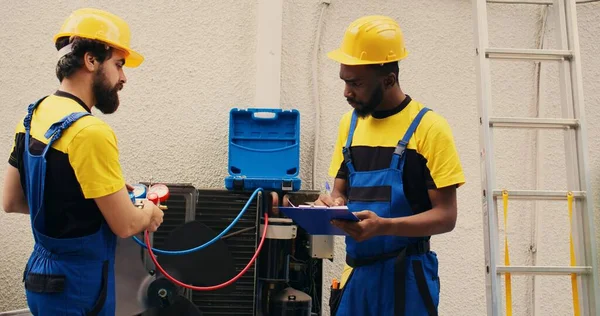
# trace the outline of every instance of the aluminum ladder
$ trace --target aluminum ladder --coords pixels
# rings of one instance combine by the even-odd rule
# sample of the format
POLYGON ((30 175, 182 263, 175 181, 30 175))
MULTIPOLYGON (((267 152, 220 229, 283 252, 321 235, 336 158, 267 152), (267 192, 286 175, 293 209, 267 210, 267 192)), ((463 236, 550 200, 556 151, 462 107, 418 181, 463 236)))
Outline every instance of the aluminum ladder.
POLYGON ((503 303, 507 303, 506 308, 506 316, 513 313, 509 302, 503 302, 501 293, 502 275, 509 285, 511 275, 518 274, 541 275, 572 275, 575 315, 600 315, 599 285, 593 204, 587 191, 591 187, 588 172, 588 149, 584 110, 580 50, 577 26, 576 5, 575 0, 531 1, 490 0, 472 0, 475 37, 477 82, 477 99, 480 122, 480 144, 481 180, 484 228, 487 315, 499 316, 505 314, 503 303), (568 200, 572 208, 572 216, 571 228, 572 234, 571 254, 575 256, 576 262, 572 261, 570 266, 522 266, 500 265, 498 238, 498 199, 506 203, 509 198, 525 200, 568 200), (508 190, 495 187, 492 135, 494 128, 564 129, 567 173, 567 191, 534 190, 508 190), (529 118, 489 117, 492 103, 491 98, 490 59, 545 61, 559 62, 562 118, 529 118), (488 47, 488 3, 502 3, 520 5, 533 4, 552 5, 554 9, 556 25, 558 49, 513 49, 488 47))

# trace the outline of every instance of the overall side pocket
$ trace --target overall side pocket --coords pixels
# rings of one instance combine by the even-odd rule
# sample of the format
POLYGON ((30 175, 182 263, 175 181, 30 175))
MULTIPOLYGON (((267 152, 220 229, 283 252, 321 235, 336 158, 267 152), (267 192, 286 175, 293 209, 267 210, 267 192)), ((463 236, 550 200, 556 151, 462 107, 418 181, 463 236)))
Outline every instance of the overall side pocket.
MULTIPOLYGON (((343 287, 336 289, 332 287, 330 287, 330 295, 329 302, 330 312, 330 316, 336 316, 338 310, 343 297, 344 291, 349 285, 350 283, 355 270, 353 269, 352 269, 345 282, 343 287)), ((341 287, 341 282, 340 285, 341 287)))
POLYGON ((438 295, 432 295, 437 293, 437 289, 434 289, 433 294, 430 287, 430 283, 427 278, 424 269, 423 264, 421 260, 412 260, 412 266, 414 275, 417 287, 420 295, 425 305, 428 315, 433 316, 437 316, 438 314, 437 307, 438 295))
POLYGON ((331 316, 335 316, 336 313, 340 303, 342 297, 343 289, 335 289, 332 287, 330 287, 330 296, 329 300, 330 314, 331 316))
POLYGON ((99 296, 96 301, 93 307, 85 316, 93 316, 98 315, 103 308, 105 304, 107 296, 108 284, 108 276, 109 260, 104 261, 102 268, 102 283, 99 296))
POLYGON ((61 274, 52 274, 38 273, 28 272, 27 266, 23 274, 23 279, 24 285, 26 290, 35 293, 44 293, 48 294, 53 293, 60 293, 64 292, 66 280, 66 276, 61 274))

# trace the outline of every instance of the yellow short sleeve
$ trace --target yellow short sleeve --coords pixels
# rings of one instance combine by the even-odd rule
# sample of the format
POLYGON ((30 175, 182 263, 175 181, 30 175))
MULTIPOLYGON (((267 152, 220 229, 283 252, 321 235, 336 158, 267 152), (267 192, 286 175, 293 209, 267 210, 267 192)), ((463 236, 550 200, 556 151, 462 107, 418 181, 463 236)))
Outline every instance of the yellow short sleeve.
POLYGON ((76 177, 81 187, 85 198, 91 199, 109 195, 123 188, 125 184, 119 160, 119 154, 116 137, 111 128, 105 124, 92 124, 82 129, 73 139, 68 148, 68 156, 76 177))
POLYGON ((431 126, 427 132, 425 140, 417 151, 427 160, 426 164, 432 178, 437 188, 441 188, 453 185, 460 186, 466 182, 452 132, 450 126, 446 120, 439 115, 438 118, 431 126))
POLYGON ((328 173, 330 177, 336 177, 344 158, 342 150, 346 143, 349 131, 350 123, 352 114, 351 112, 345 114, 341 119, 339 124, 337 140, 334 146, 334 150, 332 155, 329 169, 328 173))

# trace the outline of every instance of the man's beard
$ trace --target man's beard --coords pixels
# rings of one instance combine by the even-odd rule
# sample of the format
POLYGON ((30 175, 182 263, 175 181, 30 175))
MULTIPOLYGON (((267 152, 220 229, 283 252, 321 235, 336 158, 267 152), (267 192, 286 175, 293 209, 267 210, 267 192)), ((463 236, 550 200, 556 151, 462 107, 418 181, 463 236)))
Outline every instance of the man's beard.
POLYGON ((351 102, 357 105, 354 109, 358 117, 364 118, 374 112, 374 111, 381 103, 383 99, 383 88, 379 85, 373 92, 369 100, 365 103, 357 101, 353 99, 347 98, 348 102, 351 102))
POLYGON ((120 103, 118 93, 118 91, 122 89, 122 85, 120 82, 111 88, 101 67, 96 74, 94 80, 92 88, 96 101, 95 107, 104 114, 111 114, 115 112, 118 108, 120 103))

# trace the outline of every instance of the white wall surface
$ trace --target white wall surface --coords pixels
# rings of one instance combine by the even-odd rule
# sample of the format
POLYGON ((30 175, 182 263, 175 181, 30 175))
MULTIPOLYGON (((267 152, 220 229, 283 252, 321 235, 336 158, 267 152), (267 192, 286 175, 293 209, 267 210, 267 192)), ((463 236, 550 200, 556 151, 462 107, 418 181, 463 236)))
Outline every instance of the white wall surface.
MULTIPOLYGON (((147 57, 141 68, 126 71, 129 81, 121 94, 122 106, 116 114, 104 117, 118 135, 124 174, 129 182, 146 181, 190 182, 199 187, 222 188, 227 169, 228 112, 231 107, 263 106, 255 103, 257 1, 242 0, 181 2, 103 1, 6 1, 0 9, 0 103, 2 107, 0 130, 0 157, 8 158, 12 143, 14 127, 31 101, 56 89, 57 81, 54 74, 55 54, 51 38, 71 11, 82 6, 93 6, 109 10, 125 18, 133 29, 133 46, 147 57)), ((332 0, 323 15, 317 74, 320 105, 317 170, 317 190, 325 178, 340 116, 350 109, 343 97, 343 83, 338 76, 339 65, 326 58, 325 53, 338 46, 348 23, 363 15, 383 14, 395 17, 403 29, 410 55, 400 66, 400 83, 405 92, 445 116, 452 126, 468 183, 459 190, 459 218, 454 232, 433 238, 433 247, 439 255, 441 280, 441 315, 485 315, 485 290, 478 133, 471 0, 389 1, 332 0)), ((315 129, 315 107, 313 91, 312 53, 322 6, 319 0, 285 0, 283 4, 281 67, 281 107, 301 110, 301 172, 304 188, 310 188, 315 129)), ((563 139, 559 132, 542 132, 540 174, 535 172, 535 133, 501 131, 496 137, 496 166, 498 186, 513 189, 533 189, 538 177, 541 189, 565 189, 563 139)), ((599 35, 600 2, 578 5, 578 14, 589 142, 591 194, 597 201, 600 188, 600 130, 593 127, 600 118, 600 81, 599 35)), ((0 213, 0 311, 26 307, 21 281, 22 269, 33 245, 28 216, 0 213)), ((493 114, 512 116, 535 115, 534 63, 493 62, 493 114)), ((490 5, 490 40, 493 47, 535 48, 542 6, 490 5)), ((532 294, 529 278, 516 276, 513 280, 514 315, 531 315, 535 305, 537 315, 572 315, 569 277, 543 277, 532 294)), ((537 264, 568 265, 568 222, 566 201, 539 204, 537 264)), ((510 202, 509 230, 512 264, 531 264, 531 204, 510 202)), ((543 114, 556 117, 560 114, 557 69, 556 64, 543 64, 541 79, 541 104, 543 114)), ((326 284, 340 273, 344 256, 343 242, 338 238, 334 263, 326 263, 326 284)), ((553 41, 554 20, 550 18, 546 39, 553 41)), ((0 165, 0 174, 4 175, 5 163, 0 165)))

